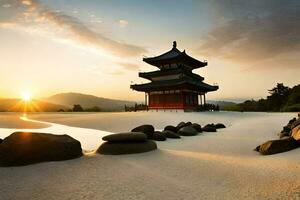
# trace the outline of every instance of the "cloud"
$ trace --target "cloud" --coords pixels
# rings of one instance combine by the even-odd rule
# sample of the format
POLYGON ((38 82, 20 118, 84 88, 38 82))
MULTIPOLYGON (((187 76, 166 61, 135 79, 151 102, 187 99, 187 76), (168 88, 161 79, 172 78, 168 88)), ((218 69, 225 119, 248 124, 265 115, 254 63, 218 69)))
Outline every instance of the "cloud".
MULTIPOLYGON (((203 55, 219 57, 244 63, 252 63, 272 60, 276 58, 278 62, 284 57, 285 59, 289 58, 286 54, 296 55, 294 53, 300 51, 300 1, 296 0, 292 0, 283 2, 278 0, 268 0, 262 1, 258 0, 250 1, 224 0, 226 1, 215 1, 216 25, 202 38, 202 42, 197 51, 203 55)), ((288 59, 294 60, 294 56, 288 59)), ((284 63, 278 63, 282 66, 284 63)))
POLYGON ((122 67, 127 70, 132 71, 138 71, 139 67, 138 65, 131 63, 120 62, 116 62, 116 64, 122 67))
POLYGON ((34 1, 30 0, 22 0, 22 4, 29 6, 31 6, 32 5, 34 1))
POLYGON ((3 4, 2 7, 5 8, 10 8, 12 6, 9 4, 3 4))
POLYGON ((97 48, 103 49, 112 53, 117 56, 136 56, 141 54, 147 52, 145 48, 138 46, 117 41, 108 37, 107 37, 100 33, 94 31, 89 28, 77 18, 66 14, 62 12, 58 12, 48 7, 36 0, 22 0, 21 2, 16 0, 10 0, 16 8, 21 11, 25 14, 29 17, 33 18, 32 22, 46 22, 51 23, 62 29, 67 30, 70 34, 70 38, 75 41, 83 45, 88 45, 97 48))
POLYGON ((120 27, 124 27, 128 26, 129 22, 128 21, 124 19, 120 19, 118 22, 120 27))
POLYGON ((125 73, 121 71, 114 71, 112 72, 108 72, 105 74, 117 76, 122 75, 125 73))

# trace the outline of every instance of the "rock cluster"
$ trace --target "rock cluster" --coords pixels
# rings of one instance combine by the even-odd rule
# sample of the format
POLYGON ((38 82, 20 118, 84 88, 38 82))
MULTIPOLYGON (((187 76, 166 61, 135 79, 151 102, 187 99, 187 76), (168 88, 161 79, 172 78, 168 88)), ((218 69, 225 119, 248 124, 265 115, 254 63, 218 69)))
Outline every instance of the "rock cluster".
POLYGON ((268 155, 285 152, 300 147, 300 114, 298 114, 298 119, 296 118, 291 119, 286 126, 284 126, 282 130, 279 134, 280 139, 276 140, 271 140, 264 143, 260 145, 255 148, 255 151, 257 151, 263 155, 268 155))
POLYGON ((225 128, 225 125, 220 123, 216 124, 208 124, 203 127, 202 126, 196 123, 188 122, 181 122, 176 126, 174 126, 170 125, 166 126, 162 132, 167 138, 181 138, 181 136, 194 136, 200 134, 198 133, 207 132, 216 132, 218 128, 225 128))
POLYGON ((40 162, 51 161, 58 161, 72 159, 82 156, 82 151, 80 142, 71 137, 67 135, 56 135, 44 133, 24 132, 15 132, 7 137, 1 142, 0 147, 0 166, 15 166, 26 165, 40 162))
POLYGON ((131 132, 125 133, 121 133, 109 135, 102 138, 105 142, 98 148, 97 152, 101 154, 108 154, 112 155, 127 154, 140 153, 150 151, 157 149, 156 143, 153 141, 164 141, 168 138, 179 139, 183 136, 193 136, 197 135, 203 131, 212 132, 216 132, 216 128, 222 128, 226 127, 222 124, 212 124, 206 125, 207 129, 202 129, 201 125, 196 123, 186 122, 181 122, 176 126, 168 125, 161 131, 155 131, 155 128, 151 125, 147 124, 136 127, 131 130, 131 132))

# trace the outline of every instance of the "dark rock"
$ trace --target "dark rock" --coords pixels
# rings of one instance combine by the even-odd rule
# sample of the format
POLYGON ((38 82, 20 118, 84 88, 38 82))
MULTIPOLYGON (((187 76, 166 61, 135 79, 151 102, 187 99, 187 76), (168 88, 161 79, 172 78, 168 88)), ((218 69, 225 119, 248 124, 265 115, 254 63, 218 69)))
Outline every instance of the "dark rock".
POLYGON ((181 138, 179 134, 178 136, 178 134, 168 130, 164 130, 163 132, 162 130, 162 134, 167 138, 177 139, 181 138))
POLYGON ((126 143, 122 142, 118 143, 114 142, 106 142, 102 143, 100 147, 97 150, 98 153, 108 155, 113 155, 128 154, 141 153, 151 151, 157 149, 157 146, 155 142, 151 140, 146 140, 148 141, 140 142, 130 142, 126 143))
POLYGON ((176 126, 177 130, 178 130, 183 127, 185 126, 185 122, 181 122, 176 126))
POLYGON ((187 122, 186 121, 185 126, 191 126, 193 124, 191 122, 187 122))
POLYGON ((291 123, 290 125, 284 126, 282 132, 290 132, 291 130, 291 123))
POLYGON ((195 129, 196 129, 197 132, 201 133, 202 131, 201 125, 197 124, 198 123, 193 123, 191 126, 195 129))
POLYGON ((218 123, 214 125, 216 129, 220 129, 225 128, 227 127, 225 125, 221 123, 218 123))
POLYGON ((176 133, 178 131, 177 127, 170 125, 167 126, 163 129, 165 130, 169 130, 176 133))
POLYGON ((253 150, 259 152, 260 146, 261 145, 258 146, 253 150))
POLYGON ((293 138, 289 137, 290 138, 286 138, 278 140, 271 140, 264 143, 259 147, 259 152, 263 155, 268 155, 285 152, 296 148, 298 147, 298 145, 297 143, 293 138))
POLYGON ((293 128, 291 132, 292 137, 298 142, 300 142, 300 123, 299 125, 293 128))
POLYGON ((293 124, 297 119, 294 117, 293 119, 289 120, 288 124, 293 124))
POLYGON ((135 132, 129 132, 127 133, 120 133, 108 135, 103 137, 102 140, 110 142, 141 142, 147 140, 147 135, 143 133, 135 132))
POLYGON ((298 118, 298 119, 294 121, 291 125, 291 129, 295 128, 296 127, 299 125, 300 125, 300 118, 298 118))
POLYGON ((291 132, 289 132, 281 131, 279 134, 279 138, 287 137, 291 136, 291 132))
POLYGON ((3 139, 0 139, 0 145, 2 143, 3 139))
POLYGON ((158 131, 157 131, 155 132, 154 132, 153 136, 153 140, 158 141, 165 141, 167 139, 165 135, 158 131))
POLYGON ((182 127, 178 132, 179 135, 184 136, 194 136, 198 134, 197 130, 191 126, 184 126, 186 127, 182 127))
POLYGON ((43 133, 21 132, 15 132, 4 139, 0 146, 0 166, 13 166, 26 165, 34 163, 49 161, 56 161, 72 159, 82 156, 82 151, 80 142, 71 137, 67 135, 56 135, 43 133))
POLYGON ((153 137, 154 130, 154 127, 152 125, 148 125, 148 124, 146 125, 142 125, 135 128, 130 131, 135 132, 141 132, 146 134, 149 140, 150 139, 153 137))
POLYGON ((207 124, 206 126, 202 127, 202 131, 207 132, 216 132, 216 127, 212 124, 207 124))

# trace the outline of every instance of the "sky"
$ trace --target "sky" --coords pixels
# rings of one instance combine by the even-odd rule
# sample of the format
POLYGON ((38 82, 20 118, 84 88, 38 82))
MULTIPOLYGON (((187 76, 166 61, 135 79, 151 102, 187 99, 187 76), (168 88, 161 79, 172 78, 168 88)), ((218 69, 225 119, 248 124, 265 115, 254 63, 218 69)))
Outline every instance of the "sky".
POLYGON ((0 98, 17 98, 25 91, 32 93, 34 97, 45 97, 64 92, 76 92, 111 98, 139 101, 144 99, 144 93, 130 90, 130 83, 144 83, 148 81, 138 77, 138 72, 154 71, 156 68, 143 62, 141 58, 159 55, 171 49, 173 41, 177 41, 178 50, 186 50, 187 54, 201 61, 208 60, 208 66, 192 71, 205 77, 205 82, 219 85, 219 90, 208 94, 208 99, 219 100, 248 99, 256 99, 268 96, 266 92, 279 82, 291 87, 300 83, 300 0, 254 0, 250 1, 234 0, 183 0, 179 1, 173 0, 160 1, 132 0, 128 1, 104 0, 0 0, 0 98))

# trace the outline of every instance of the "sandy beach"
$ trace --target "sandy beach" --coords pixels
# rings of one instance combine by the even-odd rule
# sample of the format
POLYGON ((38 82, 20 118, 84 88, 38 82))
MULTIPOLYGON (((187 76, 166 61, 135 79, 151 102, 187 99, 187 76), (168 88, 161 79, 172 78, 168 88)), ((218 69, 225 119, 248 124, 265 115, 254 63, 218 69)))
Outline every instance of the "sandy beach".
MULTIPOLYGON (((289 119, 295 116, 295 113, 184 113, 176 115, 169 113, 111 113, 89 114, 36 114, 27 116, 32 119, 67 125, 62 127, 75 130, 73 126, 91 129, 80 129, 88 131, 96 129, 113 132, 126 131, 142 123, 152 123, 158 130, 169 124, 175 124, 179 121, 193 121, 202 124, 214 122, 221 122, 229 126, 215 133, 204 133, 194 137, 184 137, 179 140, 169 139, 163 142, 157 142, 159 150, 151 152, 131 155, 107 156, 95 154, 68 161, 43 163, 20 167, 0 168, 0 189, 1 199, 128 199, 300 199, 300 161, 299 157, 300 149, 293 150, 289 152, 268 156, 262 156, 252 150, 255 146, 267 140, 277 138, 276 134, 289 119)), ((82 136, 81 140, 86 140, 82 136)))

